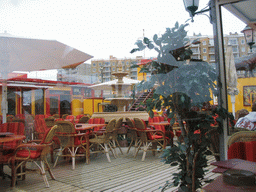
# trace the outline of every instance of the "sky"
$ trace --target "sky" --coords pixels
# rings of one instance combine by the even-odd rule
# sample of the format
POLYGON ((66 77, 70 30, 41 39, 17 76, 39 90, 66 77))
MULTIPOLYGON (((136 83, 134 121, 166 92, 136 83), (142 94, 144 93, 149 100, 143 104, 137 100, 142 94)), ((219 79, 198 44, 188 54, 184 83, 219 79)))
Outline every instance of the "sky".
MULTIPOLYGON (((93 56, 93 59, 108 59, 110 55, 119 58, 135 58, 136 56, 155 57, 155 52, 146 51, 145 53, 139 52, 134 54, 130 54, 131 50, 136 47, 134 44, 138 39, 143 37, 143 31, 145 36, 151 39, 154 34, 163 34, 168 27, 172 28, 177 20, 181 24, 185 23, 189 16, 184 7, 183 0, 87 0, 0 0, 0 11, 1 15, 0 24, 0 33, 6 32, 13 35, 31 38, 46 39, 56 40, 89 54, 93 56)), ((189 35, 201 33, 203 35, 212 35, 213 29, 208 17, 204 15, 196 15, 192 24, 191 21, 186 29, 189 35)), ((232 16, 233 15, 224 9, 223 14, 224 34, 231 32, 240 32, 245 26, 245 24, 232 16)), ((199 10, 207 5, 208 0, 200 0, 199 10)), ((90 59, 87 63, 91 63, 90 59)))

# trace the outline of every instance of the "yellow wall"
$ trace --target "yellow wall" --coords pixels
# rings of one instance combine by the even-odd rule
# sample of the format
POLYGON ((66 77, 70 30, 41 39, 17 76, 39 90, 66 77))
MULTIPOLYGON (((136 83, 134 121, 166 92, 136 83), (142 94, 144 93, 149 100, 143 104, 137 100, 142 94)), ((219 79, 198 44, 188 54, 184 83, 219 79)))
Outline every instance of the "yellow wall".
MULTIPOLYGON (((243 90, 244 86, 256 86, 256 77, 252 77, 248 78, 238 78, 238 86, 239 94, 235 96, 235 111, 237 111, 241 109, 248 109, 246 110, 251 111, 251 106, 244 106, 243 97, 243 90)), ((228 108, 229 112, 232 112, 232 106, 230 96, 228 96, 228 108)), ((252 104, 252 100, 250 100, 251 105, 252 104)), ((255 95, 256 97, 256 92, 255 95)))
POLYGON ((137 80, 143 81, 141 80, 146 80, 146 73, 140 73, 141 67, 139 67, 137 71, 137 80))
POLYGON ((76 116, 82 114, 83 112, 83 101, 82 96, 78 97, 80 96, 73 96, 71 104, 72 106, 72 115, 76 116))

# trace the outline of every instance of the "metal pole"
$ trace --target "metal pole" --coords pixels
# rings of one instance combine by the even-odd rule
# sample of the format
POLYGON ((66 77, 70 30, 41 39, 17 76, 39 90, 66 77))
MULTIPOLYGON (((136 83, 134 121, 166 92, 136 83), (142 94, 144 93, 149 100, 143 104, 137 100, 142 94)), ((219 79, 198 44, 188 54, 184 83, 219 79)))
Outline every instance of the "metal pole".
MULTIPOLYGON (((215 60, 217 64, 218 80, 218 105, 226 109, 228 109, 227 104, 226 73, 224 54, 224 46, 223 44, 224 40, 223 36, 222 23, 221 6, 218 0, 211 0, 211 12, 213 28, 214 35, 215 51, 215 60)), ((228 128, 228 122, 226 118, 223 122, 224 129, 222 134, 220 136, 220 160, 226 160, 227 158, 227 150, 228 128)))

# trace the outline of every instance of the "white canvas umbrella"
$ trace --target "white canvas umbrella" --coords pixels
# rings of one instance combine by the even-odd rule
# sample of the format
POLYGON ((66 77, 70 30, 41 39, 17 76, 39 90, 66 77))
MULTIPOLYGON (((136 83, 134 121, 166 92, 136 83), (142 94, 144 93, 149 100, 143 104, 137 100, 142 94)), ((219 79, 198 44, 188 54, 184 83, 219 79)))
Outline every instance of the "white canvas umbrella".
MULTIPOLYGON (((116 79, 111 81, 110 81, 94 85, 88 87, 93 89, 96 90, 112 90, 112 86, 113 86, 117 85, 117 81, 119 80, 116 79)), ((132 79, 125 77, 123 77, 123 82, 125 82, 121 84, 125 86, 131 85, 131 86, 139 83, 141 81, 132 79)))
POLYGON ((227 88, 228 93, 231 97, 232 109, 233 116, 235 117, 235 95, 239 94, 238 93, 237 84, 237 75, 234 58, 233 53, 232 46, 227 46, 226 54, 225 54, 226 72, 227 88))
POLYGON ((6 122, 7 104, 7 89, 6 82, 8 74, 13 71, 33 71, 55 69, 74 67, 92 58, 92 56, 71 47, 55 40, 48 40, 25 38, 13 36, 7 33, 2 33, 4 34, 0 34, 0 68, 3 81, 2 92, 2 106, 3 122, 6 122))

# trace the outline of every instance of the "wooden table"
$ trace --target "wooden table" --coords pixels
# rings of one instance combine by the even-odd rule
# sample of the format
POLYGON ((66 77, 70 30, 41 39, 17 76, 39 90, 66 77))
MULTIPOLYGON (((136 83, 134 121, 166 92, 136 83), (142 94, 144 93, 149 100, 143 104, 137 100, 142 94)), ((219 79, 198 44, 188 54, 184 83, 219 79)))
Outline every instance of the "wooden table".
MULTIPOLYGON (((212 171, 218 173, 222 173, 225 171, 229 169, 233 169, 250 171, 254 173, 256 176, 256 162, 252 162, 244 160, 238 159, 229 159, 231 160, 219 161, 211 163, 211 165, 214 165, 218 167, 212 171)), ((228 184, 223 182, 223 177, 222 175, 218 177, 212 182, 203 188, 204 191, 207 192, 217 192, 221 191, 230 192, 251 191, 255 192, 256 190, 256 185, 252 186, 236 186, 228 184)))
POLYGON ((75 125, 75 127, 76 131, 81 132, 82 131, 91 130, 95 127, 103 127, 107 125, 108 124, 91 124, 83 123, 79 123, 75 125))
MULTIPOLYGON (((6 176, 10 178, 11 178, 11 184, 12 182, 11 186, 13 183, 13 178, 10 176, 4 173, 3 168, 3 164, 5 163, 6 159, 5 157, 4 159, 3 153, 4 149, 3 148, 3 144, 7 142, 17 141, 21 141, 25 139, 26 138, 25 135, 12 135, 8 134, 8 135, 4 137, 0 137, 0 177, 4 177, 3 178, 6 176)), ((10 155, 7 157, 11 157, 10 155)), ((12 170, 14 168, 13 166, 12 170)))
POLYGON ((152 122, 148 124, 153 126, 155 125, 159 125, 162 126, 160 125, 165 126, 169 125, 171 124, 167 121, 163 121, 159 122, 152 122))

